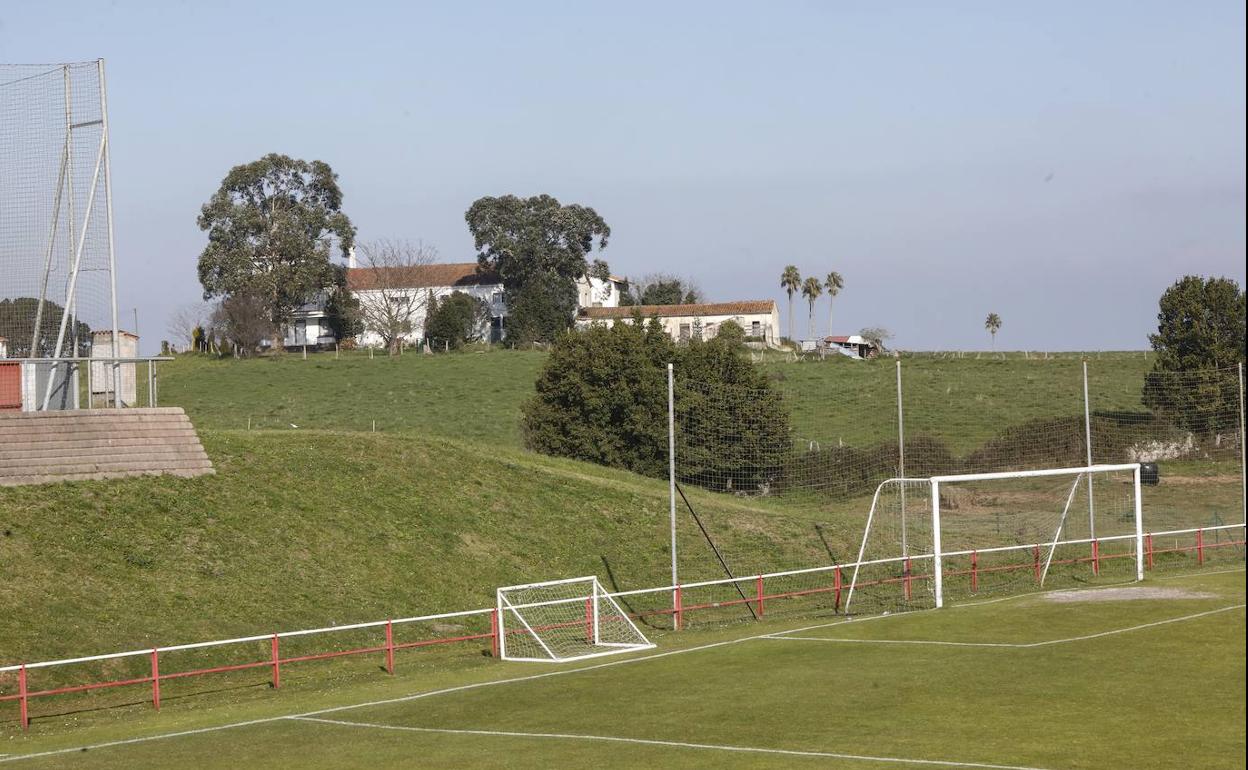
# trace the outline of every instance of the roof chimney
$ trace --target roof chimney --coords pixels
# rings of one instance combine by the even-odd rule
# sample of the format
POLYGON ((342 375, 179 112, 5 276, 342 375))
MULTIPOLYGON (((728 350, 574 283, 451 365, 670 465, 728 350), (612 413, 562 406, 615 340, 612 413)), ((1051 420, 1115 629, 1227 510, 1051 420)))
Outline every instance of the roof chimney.
POLYGON ((347 256, 348 268, 353 269, 358 268, 354 245, 348 249, 347 256))

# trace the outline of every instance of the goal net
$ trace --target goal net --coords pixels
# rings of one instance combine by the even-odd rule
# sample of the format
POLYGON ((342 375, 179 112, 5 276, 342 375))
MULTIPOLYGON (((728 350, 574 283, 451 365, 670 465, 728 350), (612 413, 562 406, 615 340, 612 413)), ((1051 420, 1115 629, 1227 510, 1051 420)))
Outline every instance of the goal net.
POLYGON ((947 599, 1074 586, 1102 580, 1137 580, 1143 577, 1143 527, 1138 464, 1126 464, 889 480, 880 485, 874 496, 849 588, 845 609, 857 611, 889 611, 942 606, 947 599))
POLYGON ((93 62, 48 65, 0 64, 0 335, 8 358, 58 358, 90 355, 94 333, 116 329, 107 121, 103 63, 93 62))
POLYGON ((497 588, 498 639, 501 657, 507 660, 564 662, 654 647, 615 600, 603 588, 595 576, 584 577, 497 588))

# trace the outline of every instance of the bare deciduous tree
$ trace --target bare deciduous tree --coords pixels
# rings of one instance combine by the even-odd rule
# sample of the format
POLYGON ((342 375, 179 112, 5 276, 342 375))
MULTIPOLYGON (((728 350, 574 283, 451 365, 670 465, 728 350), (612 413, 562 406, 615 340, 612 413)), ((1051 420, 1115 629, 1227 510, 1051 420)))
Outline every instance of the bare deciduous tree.
POLYGON ((359 301, 359 312, 365 331, 378 335, 391 355, 399 353, 403 339, 423 317, 427 308, 429 292, 414 286, 413 274, 417 269, 433 264, 437 256, 436 249, 421 242, 395 241, 382 239, 362 244, 358 247, 362 268, 369 271, 353 282, 354 292, 359 301))
POLYGON ((194 329, 199 328, 205 328, 210 325, 209 320, 214 309, 208 304, 203 302, 196 302, 183 305, 175 309, 168 318, 166 330, 179 344, 186 343, 188 351, 194 343, 194 329))
POLYGON ((246 357, 258 350, 263 340, 275 338, 279 332, 274 327, 266 300, 258 294, 244 293, 237 293, 224 298, 214 310, 210 324, 231 341, 237 355, 246 357))

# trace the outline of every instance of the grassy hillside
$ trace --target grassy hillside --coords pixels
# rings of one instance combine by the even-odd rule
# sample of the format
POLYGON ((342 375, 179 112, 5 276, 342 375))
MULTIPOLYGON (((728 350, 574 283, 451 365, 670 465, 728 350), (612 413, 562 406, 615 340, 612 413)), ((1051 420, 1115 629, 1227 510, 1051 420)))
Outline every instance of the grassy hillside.
MULTIPOLYGON (((1006 428, 1036 418, 1082 416, 1082 360, 1074 355, 1057 358, 940 358, 907 357, 902 360, 902 382, 907 436, 929 435, 943 438, 955 452, 966 453, 1006 428)), ((841 441, 852 446, 897 438, 896 363, 891 358, 865 362, 841 358, 800 363, 770 362, 765 367, 790 397, 795 432, 801 437, 826 444, 841 441)), ((1151 363, 1138 353, 1109 355, 1088 361, 1091 402, 1094 410, 1140 411, 1143 378, 1151 363)))
MULTIPOLYGON (((192 479, 158 478, 0 489, 0 601, 6 620, 0 630, 0 649, 6 662, 286 629, 489 606, 497 585, 579 574, 611 574, 622 588, 664 585, 669 579, 667 484, 592 466, 454 440, 366 433, 202 430, 204 443, 218 470, 215 476, 192 479)), ((822 547, 810 523, 743 500, 706 494, 694 497, 730 558, 736 556, 742 569, 819 563, 822 547)), ((687 580, 723 576, 691 522, 681 521, 682 572, 687 580)))
MULTIPOLYGON (((520 405, 530 396, 545 355, 534 351, 498 351, 428 356, 410 353, 400 357, 318 354, 237 361, 185 356, 159 367, 161 404, 184 406, 198 427, 226 429, 310 429, 411 432, 485 441, 491 445, 519 446, 520 405)), ((1082 360, 1074 355, 1049 358, 966 358, 908 357, 902 360, 908 434, 942 436, 956 452, 967 452, 1008 426, 1039 417, 1082 415, 1082 360)), ((840 358, 800 363, 770 361, 764 366, 789 399, 796 436, 825 443, 864 444, 896 438, 896 371, 893 359, 862 362, 840 358)), ((1140 410, 1140 387, 1150 362, 1140 353, 1109 354, 1089 360, 1093 409, 1121 411, 1140 410)))
POLYGON ((184 407, 198 427, 217 429, 290 429, 293 423, 303 429, 354 431, 399 431, 434 434, 515 446, 519 444, 520 404, 531 395, 544 353, 523 351, 496 351, 429 356, 411 352, 399 357, 377 356, 371 359, 366 353, 312 354, 305 360, 297 353, 250 360, 219 360, 207 357, 183 356, 158 368, 160 403, 184 407))

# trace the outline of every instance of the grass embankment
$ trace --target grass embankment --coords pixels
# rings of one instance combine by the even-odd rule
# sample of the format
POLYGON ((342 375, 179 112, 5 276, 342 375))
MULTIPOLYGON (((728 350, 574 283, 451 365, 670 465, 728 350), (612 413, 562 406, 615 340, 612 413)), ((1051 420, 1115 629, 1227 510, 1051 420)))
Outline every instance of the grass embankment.
MULTIPOLYGON (((0 601, 6 621, 0 625, 0 650, 6 663, 291 629, 490 606, 495 586, 582 574, 612 575, 622 589, 664 585, 669 581, 667 484, 607 469, 455 440, 367 433, 203 431, 202 436, 218 474, 194 479, 158 478, 0 489, 0 601)), ((750 501, 702 494, 695 497, 729 554, 749 554, 748 566, 816 563, 821 545, 806 521, 766 513, 750 501)), ((686 581, 723 576, 691 522, 682 521, 680 553, 686 581)))
POLYGON ((546 354, 535 351, 495 351, 430 355, 408 352, 398 358, 355 352, 310 354, 305 361, 299 353, 249 360, 218 359, 186 355, 158 367, 160 404, 183 406, 198 428, 291 430, 292 423, 302 429, 425 433, 484 442, 488 445, 519 446, 520 405, 533 393, 536 377, 546 354))
MULTIPOLYGON (((955 453, 966 454, 1006 429, 1034 419, 1083 417, 1082 361, 1076 357, 1022 359, 906 357, 901 360, 906 436, 929 436, 943 439, 955 453)), ((823 443, 857 445, 897 440, 897 373, 895 360, 855 361, 838 357, 824 361, 765 364, 766 368, 789 397, 795 433, 802 438, 823 443)), ((1088 361, 1091 405, 1094 411, 1144 412, 1140 398, 1144 377, 1151 363, 1138 354, 1113 354, 1088 361)))

